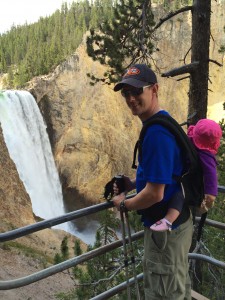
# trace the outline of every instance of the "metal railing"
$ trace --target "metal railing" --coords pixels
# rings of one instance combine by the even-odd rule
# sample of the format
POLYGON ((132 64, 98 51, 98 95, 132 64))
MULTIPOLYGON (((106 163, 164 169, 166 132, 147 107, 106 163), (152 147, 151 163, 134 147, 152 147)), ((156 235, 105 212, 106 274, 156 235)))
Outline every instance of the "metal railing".
MULTIPOLYGON (((122 239, 90 251, 81 255, 52 266, 40 271, 27 276, 12 280, 0 281, 0 290, 8 290, 28 285, 35 282, 58 273, 87 261, 93 258, 113 250, 122 246, 122 239)), ((72 212, 66 214, 52 219, 38 222, 38 223, 19 228, 11 231, 0 234, 0 242, 3 242, 15 239, 53 226, 73 220, 113 207, 113 203, 111 201, 95 205, 72 212)), ((202 254, 190 253, 188 258, 192 259, 201 260, 216 266, 225 270, 225 263, 208 256, 202 254)), ((107 299, 112 296, 125 289, 128 284, 125 282, 91 299, 107 299)), ((213 227, 225 230, 225 224, 217 221, 207 219, 206 224, 213 227)), ((142 231, 132 234, 132 240, 134 241, 143 237, 145 231, 142 231)), ((218 191, 221 193, 225 193, 225 186, 218 186, 218 191)), ((138 280, 142 280, 143 274, 138 274, 138 280)), ((132 194, 126 197, 131 198, 136 194, 132 194)), ((134 283, 134 279, 130 279, 130 284, 134 283)), ((197 223, 200 218, 196 217, 197 223)))

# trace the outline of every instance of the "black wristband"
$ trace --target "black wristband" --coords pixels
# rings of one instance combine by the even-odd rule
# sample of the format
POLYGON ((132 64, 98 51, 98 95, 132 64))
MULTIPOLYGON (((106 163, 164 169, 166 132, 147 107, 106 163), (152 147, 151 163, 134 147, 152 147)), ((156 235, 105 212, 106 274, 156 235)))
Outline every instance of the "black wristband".
POLYGON ((122 200, 120 203, 120 211, 125 212, 129 211, 128 210, 125 205, 125 200, 122 200))

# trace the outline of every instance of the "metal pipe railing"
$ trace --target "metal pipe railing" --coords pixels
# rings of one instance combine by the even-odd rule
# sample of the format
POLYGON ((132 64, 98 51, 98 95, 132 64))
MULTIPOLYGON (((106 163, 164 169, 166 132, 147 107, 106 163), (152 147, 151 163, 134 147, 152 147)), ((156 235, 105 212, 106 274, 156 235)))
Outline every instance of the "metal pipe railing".
MULTIPOLYGON (((58 273, 82 263, 87 261, 98 256, 122 246, 123 242, 121 239, 119 240, 114 242, 98 248, 85 253, 81 255, 65 261, 56 265, 50 267, 22 278, 6 281, 0 281, 0 290, 5 290, 12 289, 28 285, 35 282, 58 273)), ((141 232, 135 233, 132 236, 132 241, 134 241, 139 239, 144 236, 144 231, 139 231, 141 232)), ((128 242, 128 239, 126 239, 126 242, 128 242)))
MULTIPOLYGON (((225 224, 221 222, 215 221, 210 219, 206 219, 205 221, 205 225, 206 224, 212 227, 220 229, 225 230, 225 224)), ((198 223, 200 221, 201 217, 195 217, 195 219, 198 223)))
MULTIPOLYGON (((124 282, 120 284, 98 295, 90 299, 91 300, 101 300, 108 299, 122 291, 126 289, 127 287, 127 282, 124 282)), ((140 274, 136 276, 138 281, 142 281, 143 279, 143 273, 140 274)), ((130 279, 129 280, 129 285, 133 285, 135 283, 135 279, 134 277, 130 279)))
MULTIPOLYGON (((91 300, 101 300, 108 299, 113 296, 126 289, 127 285, 127 282, 124 282, 120 284, 98 295, 90 299, 91 300)), ((191 259, 199 260, 204 261, 213 265, 221 268, 225 270, 225 262, 222 262, 211 257, 205 256, 207 255, 193 253, 189 253, 188 258, 191 259)), ((144 280, 143 279, 143 273, 142 273, 137 276, 138 281, 144 280)), ((129 284, 132 285, 136 282, 135 281, 134 278, 130 278, 132 279, 129 279, 129 284)))
MULTIPOLYGON (((5 281, 0 281, 0 290, 6 290, 16 288, 27 285, 68 269, 91 259, 98 256, 122 246, 122 239, 112 243, 101 247, 76 257, 68 260, 57 265, 52 266, 46 269, 25 277, 13 280, 5 281)), ((0 242, 6 241, 26 235, 33 232, 47 228, 91 214, 106 209, 113 207, 113 202, 104 202, 106 203, 99 204, 73 212, 48 220, 42 221, 38 223, 27 226, 13 230, 9 232, 0 234, 0 242)), ((219 267, 225 269, 225 263, 212 258, 201 254, 191 253, 188 258, 195 259, 200 259, 206 261, 219 267)), ((225 224, 215 221, 206 219, 206 224, 221 229, 225 229, 225 224)), ((140 239, 143 235, 143 231, 141 231, 132 235, 132 240, 140 239)), ((220 192, 225 192, 225 187, 217 187, 220 192)), ((134 194, 127 196, 128 199, 134 196, 134 194)), ((201 218, 197 218, 197 220, 201 218)))
MULTIPOLYGON (((98 295, 90 299, 91 300, 101 300, 108 299, 113 296, 126 289, 127 285, 127 282, 124 282, 120 284, 98 295)), ((206 256, 206 255, 194 253, 189 253, 188 258, 191 259, 199 260, 204 261, 213 265, 221 268, 225 270, 225 262, 222 262, 211 257, 206 256)), ((128 280, 130 285, 134 285, 135 282, 134 277, 128 280)), ((138 281, 144 280, 143 279, 143 273, 142 273, 137 276, 138 281)))
MULTIPOLYGON (((108 201, 103 203, 98 204, 78 210, 47 220, 44 220, 34 224, 29 225, 9 231, 10 232, 0 233, 0 242, 3 242, 19 238, 32 233, 48 228, 50 228, 56 225, 60 224, 80 218, 84 216, 87 216, 106 209, 111 208, 115 205, 113 203, 112 201, 108 201)), ((131 194, 126 196, 127 199, 131 198, 136 194, 131 194)))
MULTIPOLYGON (((98 248, 90 251, 81 255, 68 260, 40 271, 24 277, 12 280, 4 281, 0 281, 0 290, 7 290, 21 287, 30 284, 48 277, 72 267, 87 261, 100 255, 104 254, 117 248, 122 246, 123 242, 121 239, 117 241, 98 248)), ((189 253, 188 258, 193 259, 202 260, 207 262, 220 268, 225 269, 225 263, 215 259, 216 258, 209 257, 205 255, 193 253, 189 253)), ((132 235, 132 241, 138 240, 144 236, 144 230, 139 232, 132 235)), ((122 287, 121 287, 119 287, 118 293, 122 287)), ((128 237, 125 241, 128 242, 128 237)), ((113 289, 114 292, 118 289, 113 289)), ((95 298, 98 299, 105 299, 103 298, 95 298)), ((124 285, 125 284, 122 285, 125 289, 124 285)))
POLYGON ((221 193, 225 193, 225 186, 218 185, 218 192, 221 193))
POLYGON ((37 223, 29 225, 9 231, 10 232, 0 233, 0 242, 3 242, 15 239, 47 228, 73 220, 104 210, 113 207, 113 202, 109 201, 110 202, 106 202, 99 204, 95 205, 75 211, 47 220, 41 221, 37 223))
MULTIPOLYGON (((47 220, 41 221, 37 223, 29 225, 9 231, 10 232, 0 233, 0 242, 3 242, 15 239, 47 228, 50 228, 56 225, 60 224, 80 218, 106 209, 110 208, 114 206, 112 201, 107 201, 109 202, 106 202, 95 205, 75 211, 47 220)), ((223 223, 211 220, 206 220, 206 224, 210 225, 217 228, 224 229, 224 227, 223 223)), ((219 184, 218 188, 218 192, 223 193, 225 193, 225 186, 220 186, 219 184)), ((126 196, 127 199, 131 198, 136 194, 134 193, 126 196)), ((196 220, 199 221, 199 217, 196 217, 196 220)))
POLYGON ((189 259, 201 260, 209 263, 213 265, 221 268, 225 270, 225 262, 220 261, 212 257, 210 257, 206 255, 195 253, 189 253, 188 256, 189 259))

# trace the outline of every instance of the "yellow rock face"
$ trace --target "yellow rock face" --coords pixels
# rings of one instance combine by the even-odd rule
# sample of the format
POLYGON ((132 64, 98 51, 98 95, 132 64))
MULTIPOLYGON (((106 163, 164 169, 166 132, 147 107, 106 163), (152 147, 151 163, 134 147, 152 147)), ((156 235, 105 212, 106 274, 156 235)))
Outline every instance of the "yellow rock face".
MULTIPOLYGON (((84 45, 81 45, 74 55, 55 69, 51 74, 33 79, 26 88, 35 96, 48 128, 49 135, 54 155, 62 182, 65 197, 75 202, 77 197, 83 201, 95 203, 101 201, 104 186, 115 174, 124 173, 134 177, 135 173, 131 169, 133 150, 141 125, 139 120, 131 115, 119 93, 113 93, 113 86, 109 86, 98 83, 94 87, 89 85, 89 80, 86 74, 92 72, 96 75, 102 76, 105 70, 100 64, 91 60, 86 54, 84 45)), ((0 220, 19 225, 34 223, 30 200, 19 178, 14 164, 9 157, 2 135, 0 134, 1 151, 0 162, 0 199, 1 211, 0 220), (19 213, 23 218, 13 218, 19 213)), ((165 23, 164 27, 157 32, 157 46, 161 52, 153 57, 159 66, 161 73, 182 65, 186 56, 186 63, 190 62, 190 54, 186 55, 190 47, 191 27, 191 15, 187 13, 182 16, 176 17, 171 21, 165 23)), ((188 79, 178 81, 174 78, 163 78, 158 74, 160 87, 159 96, 163 108, 167 109, 180 123, 186 119, 188 98, 188 79)), ((224 100, 225 89, 224 84, 224 68, 210 62, 209 107, 208 116, 218 122, 224 115, 222 104, 224 100)), ((211 33, 215 41, 211 39, 210 58, 222 64, 224 59, 223 54, 217 53, 220 45, 225 44, 224 35, 224 24, 225 2, 212 1, 212 20, 211 33)))

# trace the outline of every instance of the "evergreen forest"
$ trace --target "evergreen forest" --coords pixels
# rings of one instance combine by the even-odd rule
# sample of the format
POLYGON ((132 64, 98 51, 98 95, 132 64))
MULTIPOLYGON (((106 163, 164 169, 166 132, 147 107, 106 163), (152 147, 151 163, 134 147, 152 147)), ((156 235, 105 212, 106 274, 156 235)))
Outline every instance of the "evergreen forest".
POLYGON ((112 11, 114 4, 114 0, 99 0, 91 2, 84 0, 85 1, 74 2, 70 5, 63 3, 60 10, 55 11, 55 13, 47 17, 41 17, 38 22, 31 24, 26 24, 19 26, 14 26, 7 32, 0 35, 0 74, 8 73, 8 80, 6 84, 7 88, 17 88, 21 87, 35 76, 48 74, 59 64, 75 51, 80 44, 86 31, 91 28, 97 28, 99 24, 103 23, 105 19, 111 20, 112 16, 112 11))
MULTIPOLYGON (((42 17, 35 23, 16 26, 12 26, 10 30, 0 35, 0 75, 5 73, 9 74, 3 85, 9 88, 20 88, 24 87, 25 83, 32 79, 33 77, 50 73, 56 66, 62 62, 75 51, 82 41, 85 33, 90 30, 101 28, 106 22, 110 23, 114 15, 114 9, 117 5, 117 0, 83 0, 81 1, 75 1, 70 4, 62 3, 61 9, 57 10, 50 16, 42 17)), ((189 0, 176 0, 171 2, 170 0, 153 0, 152 4, 162 5, 165 10, 178 9, 184 5, 188 5, 193 1, 189 0)))

